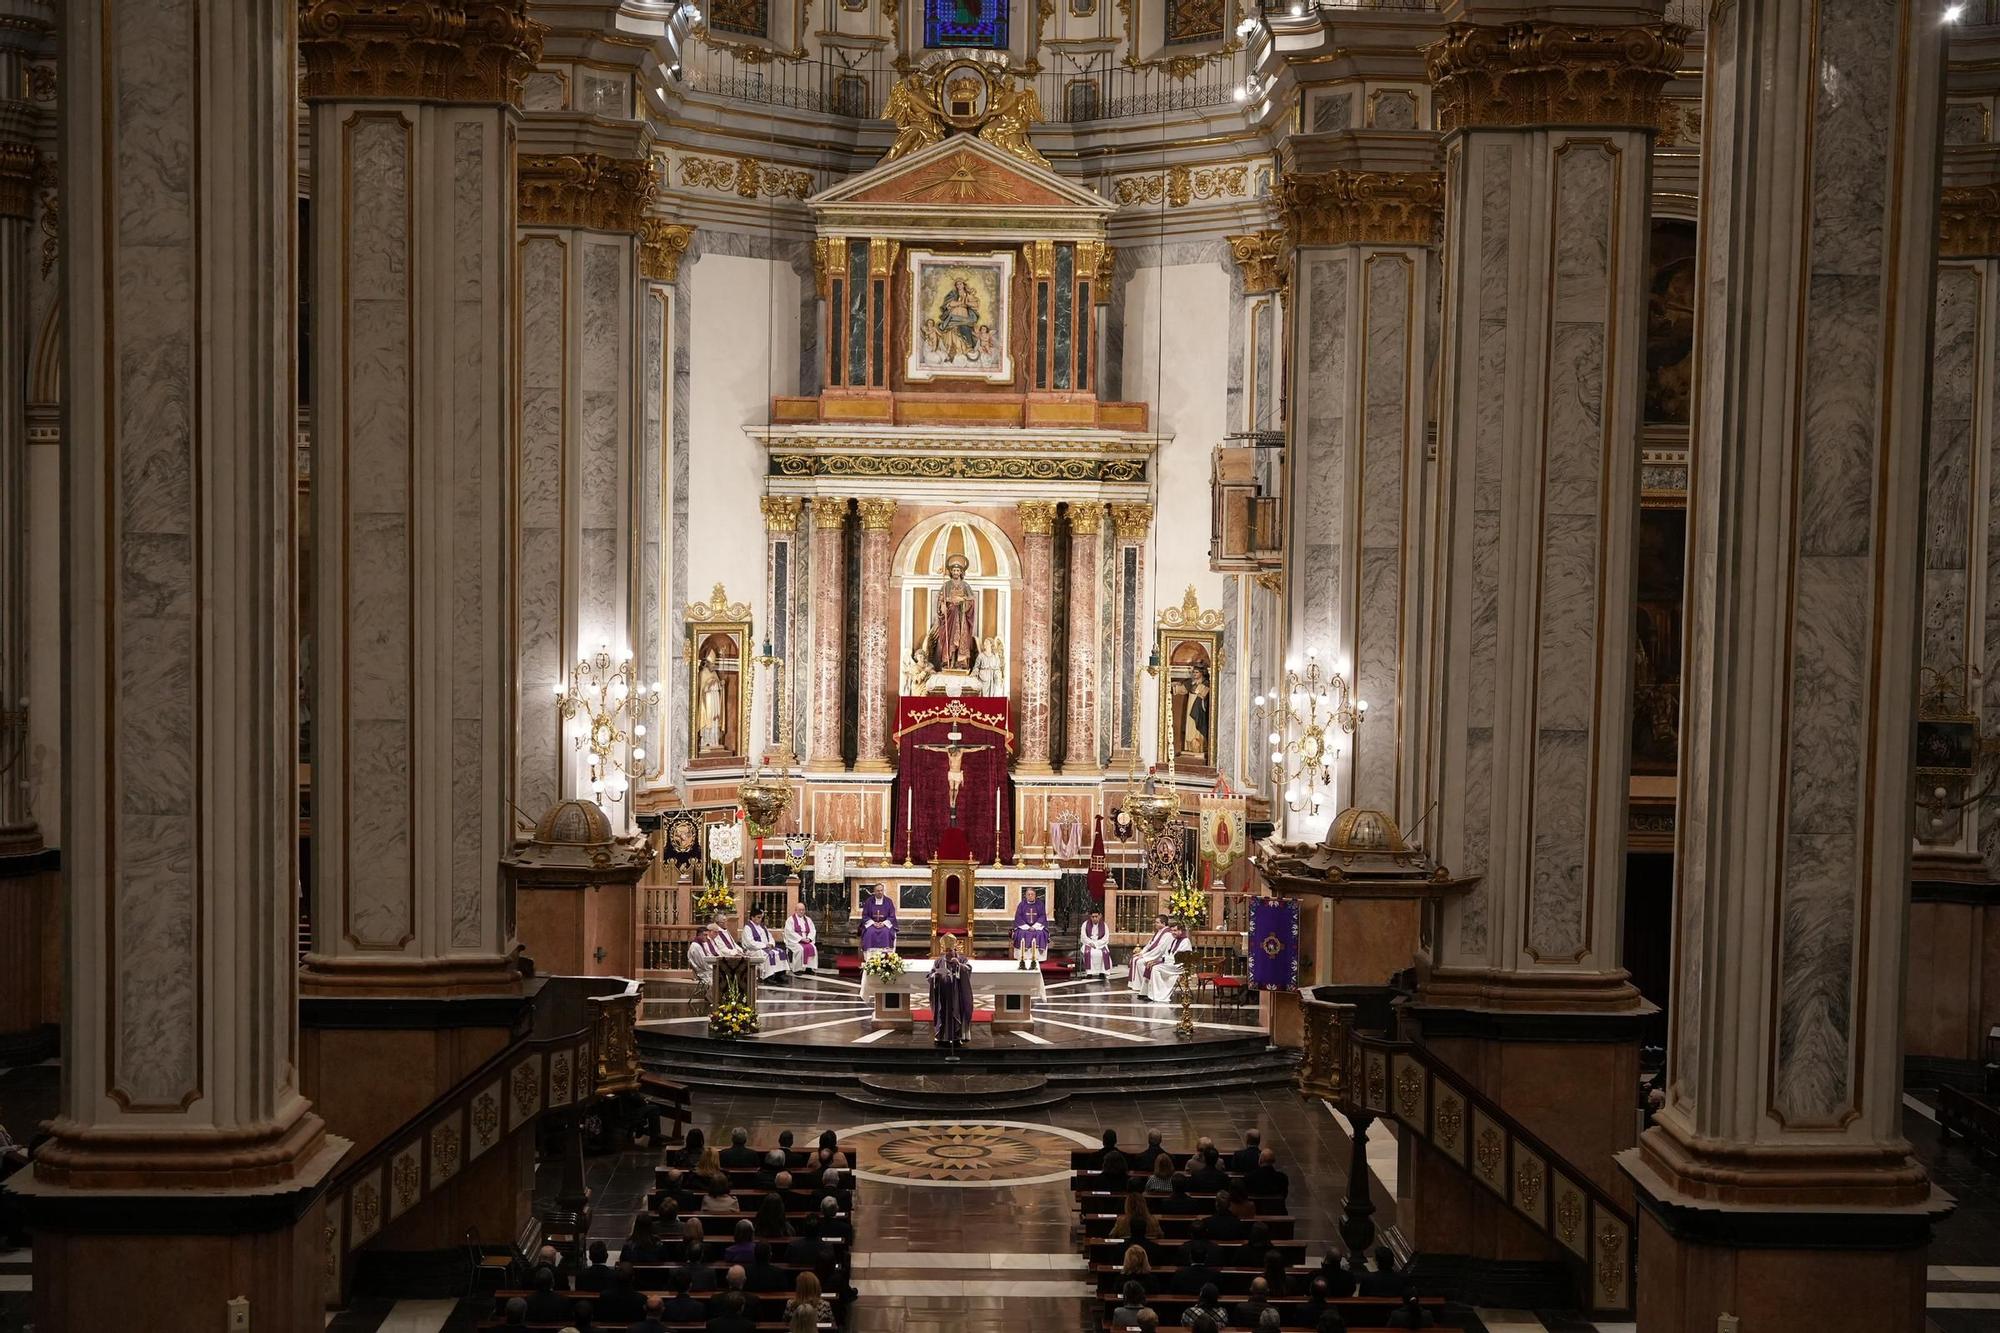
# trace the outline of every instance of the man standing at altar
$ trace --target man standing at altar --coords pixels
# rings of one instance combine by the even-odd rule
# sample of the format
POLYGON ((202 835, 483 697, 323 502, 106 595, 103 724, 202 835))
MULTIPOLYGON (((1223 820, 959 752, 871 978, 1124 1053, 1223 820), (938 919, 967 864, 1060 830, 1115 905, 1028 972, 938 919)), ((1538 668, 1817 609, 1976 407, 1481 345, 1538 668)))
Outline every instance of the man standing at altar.
POLYGON ((955 1050, 963 1047, 972 1019, 974 1003, 972 984, 973 970, 970 964, 959 952, 956 936, 944 936, 942 940, 943 951, 933 964, 929 977, 929 994, 935 1045, 955 1050))
POLYGON ((879 916, 883 917, 893 929, 898 924, 898 918, 895 902, 887 893, 883 886, 877 884, 873 893, 864 902, 862 908, 862 917, 866 920, 879 916))
POLYGON ((808 915, 802 900, 795 900, 783 930, 783 940, 789 955, 792 974, 797 975, 817 971, 817 934, 815 925, 808 915))
POLYGON ((878 908, 871 904, 869 917, 861 930, 860 943, 864 955, 883 950, 894 952, 896 948, 896 925, 892 917, 884 917, 878 908))
POLYGON ((1146 945, 1134 950, 1128 959, 1128 989, 1143 993, 1146 989, 1145 980, 1149 965, 1165 955, 1165 950, 1172 936, 1169 917, 1163 913, 1156 917, 1156 930, 1151 939, 1146 945))
POLYGON ((752 904, 739 936, 743 952, 755 961, 760 981, 775 976, 787 979, 789 960, 785 951, 762 921, 763 911, 761 905, 752 904))
POLYGON ((1012 932, 1012 942, 1023 969, 1033 966, 1035 961, 1047 955, 1049 938, 1048 922, 1045 909, 1039 900, 1037 890, 1031 887, 1024 889, 1015 913, 1012 932))
POLYGON ((1108 927, 1100 910, 1092 910, 1079 932, 1079 949, 1082 975, 1086 977, 1098 976, 1108 978, 1111 970, 1111 958, 1108 927))

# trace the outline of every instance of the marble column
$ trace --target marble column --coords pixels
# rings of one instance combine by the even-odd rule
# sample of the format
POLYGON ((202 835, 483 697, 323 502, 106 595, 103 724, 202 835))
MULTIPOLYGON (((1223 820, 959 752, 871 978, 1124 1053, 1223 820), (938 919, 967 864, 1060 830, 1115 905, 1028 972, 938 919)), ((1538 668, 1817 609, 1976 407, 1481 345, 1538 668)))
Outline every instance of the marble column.
POLYGON ((844 498, 821 496, 811 501, 812 531, 810 554, 812 592, 808 708, 809 729, 807 767, 817 772, 840 772, 845 768, 842 752, 842 691, 844 666, 841 654, 845 588, 844 529, 849 503, 844 498))
POLYGON ((769 689, 762 692, 769 700, 760 748, 776 766, 789 769, 796 760, 796 723, 793 715, 794 673, 805 659, 794 651, 793 634, 801 567, 798 534, 801 510, 798 496, 764 496, 761 501, 767 536, 767 620, 762 637, 782 665, 784 680, 771 680, 769 689))
MULTIPOLYGON (((1300 664, 1315 649, 1322 664, 1342 672, 1369 708, 1364 726, 1350 742, 1352 762, 1335 766, 1336 795, 1314 815, 1284 814, 1292 836, 1318 837, 1341 807, 1354 805, 1388 811, 1406 828, 1421 817, 1412 718, 1422 694, 1411 649, 1422 604, 1421 565, 1425 432, 1424 319, 1433 295, 1433 259, 1443 197, 1442 181, 1433 171, 1286 172, 1281 187, 1295 293, 1292 363, 1300 368, 1291 402, 1289 564, 1299 575, 1289 581, 1289 659, 1300 664)), ((1414 918, 1398 936, 1414 943, 1414 918)))
POLYGON ((515 523, 530 529, 545 495, 515 484, 515 96, 540 47, 541 27, 525 17, 526 0, 469 0, 458 43, 437 40, 421 8, 358 8, 347 0, 307 0, 299 21, 304 93, 312 118, 315 404, 314 523, 323 554, 315 563, 317 646, 313 945, 305 977, 311 995, 444 995, 519 991, 513 916, 497 862, 512 846, 516 727, 549 697, 551 678, 525 679, 515 644, 515 523))
POLYGON ((65 9, 63 158, 104 168, 70 174, 63 215, 64 297, 70 359, 64 400, 68 515, 66 648, 75 701, 67 715, 65 1056, 52 1138, 8 1188, 25 1196, 34 1232, 34 1324, 55 1330, 109 1326, 132 1318, 131 1257, 172 1234, 171 1280, 149 1295, 148 1322, 166 1329, 222 1328, 227 1298, 246 1296, 269 1328, 311 1328, 322 1324, 322 1187, 349 1145, 328 1132, 295 1084, 296 692, 290 542, 293 503, 293 0, 107 0, 65 9))
MULTIPOLYGON (((677 519, 673 497, 671 434, 674 326, 674 292, 680 261, 692 239, 693 227, 650 217, 641 220, 639 239, 638 363, 639 419, 634 451, 637 561, 634 597, 635 651, 640 681, 670 681, 681 643, 681 622, 671 612, 673 530, 677 519)), ((659 715, 647 722, 646 754, 632 763, 637 789, 670 787, 675 780, 671 723, 674 700, 664 699, 659 715)))
POLYGON ((1665 1105, 1636 1148, 1621 1157, 1641 1196, 1639 1323, 1651 1333, 1711 1331, 1725 1312, 1752 1327, 1926 1328, 1925 1241, 1950 1201, 1933 1188, 1902 1134, 1901 995, 1906 946, 1912 743, 1920 635, 1927 406, 1937 213, 1942 5, 1865 0, 1738 0, 1715 11, 1705 35, 1702 272, 1689 530, 1686 677, 1678 799, 1675 972, 1665 1105))
POLYGON ((44 842, 29 804, 28 573, 29 480, 27 462, 27 391, 36 330, 28 316, 32 277, 30 244, 39 156, 34 139, 39 113, 26 98, 28 61, 51 50, 55 16, 49 0, 5 0, 0 3, 0 863, 40 851, 44 842))
POLYGON ((1144 704, 1136 680, 1150 650, 1150 628, 1145 622, 1146 542, 1152 519, 1152 506, 1144 503, 1123 503, 1110 506, 1113 529, 1113 648, 1103 688, 1111 700, 1111 758, 1113 766, 1125 763, 1137 746, 1144 704))
MULTIPOLYGON (((521 386, 517 470, 522 512, 516 604, 521 692, 519 773, 513 799, 522 811, 535 817, 558 800, 588 794, 588 752, 572 744, 551 698, 551 684, 566 679, 578 659, 607 645, 614 659, 632 647, 630 522, 636 453, 634 419, 640 289, 638 237, 656 177, 643 143, 633 142, 623 158, 595 152, 523 152, 518 161, 521 386)), ((538 146, 582 135, 559 126, 539 125, 538 146)), ((601 800, 621 824, 632 799, 612 800, 608 791, 601 800)), ((607 126, 596 125, 592 143, 612 136, 607 126)))
POLYGON ((861 518, 860 571, 860 623, 857 634, 856 668, 859 672, 856 771, 890 771, 889 744, 896 674, 891 658, 890 629, 895 616, 894 590, 891 585, 892 529, 898 504, 894 499, 864 498, 857 503, 861 518))
POLYGON ((1064 771, 1072 774, 1097 772, 1101 765, 1098 746, 1100 702, 1099 625, 1099 574, 1105 509, 1101 503, 1072 503, 1068 512, 1071 536, 1069 570, 1070 583, 1068 677, 1064 771))
POLYGON ((1023 593, 1022 632, 1016 674, 1017 771, 1027 774, 1052 773, 1051 756, 1052 698, 1053 528, 1055 504, 1049 501, 1024 501, 1017 506, 1023 535, 1023 593))

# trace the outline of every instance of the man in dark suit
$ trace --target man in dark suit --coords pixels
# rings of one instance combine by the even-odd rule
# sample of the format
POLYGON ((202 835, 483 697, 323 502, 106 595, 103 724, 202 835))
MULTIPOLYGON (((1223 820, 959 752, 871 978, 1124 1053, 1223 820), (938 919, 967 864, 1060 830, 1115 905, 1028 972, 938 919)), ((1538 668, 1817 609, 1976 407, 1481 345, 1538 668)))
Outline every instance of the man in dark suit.
POLYGON ((1229 1174, 1221 1168, 1218 1151, 1211 1145, 1203 1153, 1198 1164, 1191 1162, 1190 1181, 1190 1190, 1196 1194, 1218 1192, 1227 1188, 1230 1183, 1229 1174))
POLYGON ((685 1272, 677 1270, 669 1275, 668 1284, 669 1296, 661 1305, 660 1318, 662 1323, 696 1323, 706 1321, 706 1312, 703 1302, 690 1296, 685 1272))
POLYGON ((621 1260, 612 1271, 611 1281, 596 1299, 593 1315, 596 1320, 608 1326, 615 1327, 631 1323, 643 1317, 645 1300, 639 1289, 633 1265, 623 1259, 621 1254, 621 1260))
POLYGON ((751 1260, 746 1273, 746 1290, 755 1293, 782 1292, 791 1291, 795 1284, 795 1277, 787 1271, 774 1265, 770 1243, 760 1240, 755 1243, 751 1260))
POLYGON ((747 1303, 741 1291, 727 1291, 717 1297, 714 1303, 715 1308, 706 1325, 708 1333, 755 1333, 755 1322, 749 1315, 747 1303))
POLYGON ((1187 1296, 1198 1295, 1205 1284, 1220 1285, 1221 1277, 1214 1265, 1215 1250, 1212 1243, 1199 1237, 1188 1240, 1184 1250, 1183 1264, 1175 1274, 1171 1286, 1173 1294, 1187 1296))
POLYGON ((1275 1166, 1275 1153, 1267 1149, 1262 1152, 1256 1164, 1245 1172, 1244 1183, 1246 1193, 1255 1198, 1275 1197, 1282 1202, 1288 1194, 1289 1184, 1287 1175, 1275 1166))
POLYGON ((606 1290, 612 1282, 613 1271, 608 1262, 608 1247, 600 1240, 591 1242, 588 1253, 591 1263, 577 1278, 577 1291, 596 1293, 606 1290))
POLYGON ((663 1303, 657 1296, 646 1299, 643 1318, 630 1326, 627 1333, 665 1333, 666 1322, 662 1316, 663 1303))
POLYGON ((1238 1174, 1246 1174, 1257 1165, 1260 1158, 1260 1130, 1253 1128, 1246 1131, 1244 1135, 1244 1145, 1231 1155, 1228 1165, 1229 1170, 1238 1174))
POLYGON ((1373 1272, 1365 1271, 1358 1274, 1358 1294, 1367 1297, 1400 1297, 1406 1284, 1403 1274, 1397 1269, 1393 1250, 1386 1246, 1378 1246, 1374 1253, 1375 1268, 1373 1272))
POLYGON ((746 1129, 739 1127, 731 1131, 731 1146, 722 1150, 718 1157, 725 1169, 757 1168, 762 1165, 762 1156, 748 1146, 748 1134, 746 1129))
POLYGON ((1214 1212, 1200 1224, 1203 1236, 1212 1243, 1224 1245, 1243 1241, 1248 1233, 1248 1225, 1235 1215, 1231 1207, 1232 1200, 1229 1191, 1225 1188, 1217 1192, 1214 1212))
POLYGON ((530 1323, 568 1323, 572 1316, 574 1303, 568 1295, 556 1290, 554 1271, 546 1267, 538 1267, 533 1273, 532 1288, 527 1305, 527 1316, 530 1323))

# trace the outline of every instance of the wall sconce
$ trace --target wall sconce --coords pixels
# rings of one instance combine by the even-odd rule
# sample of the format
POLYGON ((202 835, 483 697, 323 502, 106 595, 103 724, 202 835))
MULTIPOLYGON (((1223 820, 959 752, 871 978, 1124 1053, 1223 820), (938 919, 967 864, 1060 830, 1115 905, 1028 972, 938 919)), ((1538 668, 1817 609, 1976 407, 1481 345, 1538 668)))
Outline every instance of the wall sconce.
POLYGON ((1281 787, 1287 807, 1295 813, 1319 814, 1323 805, 1333 800, 1334 780, 1331 761, 1343 750, 1342 737, 1355 735, 1365 718, 1368 702, 1355 698, 1344 668, 1325 672, 1314 649, 1308 651, 1305 672, 1287 667, 1282 694, 1254 697, 1252 715, 1260 722, 1269 717, 1277 728, 1268 734, 1271 778, 1281 787))
POLYGON ((559 712, 566 721, 582 720, 583 728, 572 744, 588 753, 590 790, 594 799, 615 803, 623 799, 630 786, 618 748, 631 740, 633 761, 644 763, 647 728, 641 717, 657 716, 664 683, 656 681, 648 685, 638 681, 630 647, 623 648, 615 663, 608 644, 601 641, 596 651, 577 660, 567 685, 560 681, 553 687, 559 712))

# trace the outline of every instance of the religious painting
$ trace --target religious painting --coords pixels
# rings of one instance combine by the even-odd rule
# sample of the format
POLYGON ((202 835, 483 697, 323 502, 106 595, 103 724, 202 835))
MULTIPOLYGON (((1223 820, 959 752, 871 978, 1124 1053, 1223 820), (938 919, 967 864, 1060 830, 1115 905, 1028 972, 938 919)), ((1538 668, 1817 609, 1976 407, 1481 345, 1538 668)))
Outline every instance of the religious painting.
POLYGON ((1915 766, 1919 775, 1927 777, 1966 779, 1978 768, 1978 718, 1971 716, 1961 717, 1925 717, 1918 720, 1916 729, 1915 766))
POLYGON ((684 616, 686 637, 685 660, 688 677, 688 761, 691 767, 737 767, 749 759, 750 717, 750 690, 747 672, 753 669, 749 609, 746 604, 729 602, 721 584, 716 586, 709 602, 690 604, 684 616))
POLYGON ((1171 755, 1176 768, 1205 770, 1214 768, 1216 687, 1215 682, 1219 652, 1219 633, 1204 630, 1162 629, 1157 636, 1161 667, 1160 681, 1161 755, 1171 755))
POLYGON ((1632 773, 1662 775, 1676 772, 1681 684, 1683 595, 1686 518, 1684 507, 1646 507, 1640 512, 1632 722, 1632 773))
POLYGON ((1165 0, 1163 38, 1164 44, 1170 46, 1219 41, 1223 38, 1226 25, 1227 0, 1165 0))
POLYGON ((924 0, 924 44, 926 48, 941 49, 956 48, 1006 50, 1009 45, 1011 0, 924 0))
POLYGON ((917 382, 948 378, 964 378, 1004 384, 1014 378, 1009 339, 1013 254, 951 255, 919 250, 908 254, 911 302, 906 378, 917 382))
POLYGON ((769 30, 769 14, 767 0, 708 0, 706 26, 713 31, 757 38, 767 38, 769 30))
POLYGON ((1690 421, 1693 371, 1696 264, 1696 228, 1693 222, 1675 219, 1657 219, 1652 223, 1649 260, 1645 421, 1652 423, 1687 425, 1690 421))

